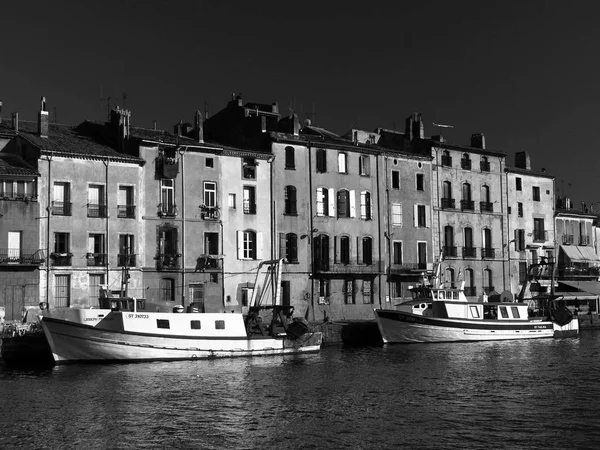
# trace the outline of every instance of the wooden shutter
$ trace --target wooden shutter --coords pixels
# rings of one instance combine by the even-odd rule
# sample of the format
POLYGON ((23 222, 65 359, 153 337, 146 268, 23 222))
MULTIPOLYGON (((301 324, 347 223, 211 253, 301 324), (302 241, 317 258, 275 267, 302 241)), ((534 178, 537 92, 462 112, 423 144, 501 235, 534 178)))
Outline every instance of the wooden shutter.
POLYGON ((243 231, 237 231, 237 255, 238 259, 243 259, 244 255, 243 254, 243 231))
POLYGON ((256 259, 258 260, 262 260, 263 258, 263 232, 257 232, 256 235, 256 259))
POLYGON ((352 218, 356 217, 356 205, 355 190, 351 190, 350 192, 349 190, 349 197, 350 213, 350 217, 352 217, 352 218))
POLYGON ((329 216, 331 217, 335 217, 336 215, 336 210, 335 212, 336 206, 336 196, 335 191, 332 187, 328 190, 329 196, 328 194, 329 208, 329 216))

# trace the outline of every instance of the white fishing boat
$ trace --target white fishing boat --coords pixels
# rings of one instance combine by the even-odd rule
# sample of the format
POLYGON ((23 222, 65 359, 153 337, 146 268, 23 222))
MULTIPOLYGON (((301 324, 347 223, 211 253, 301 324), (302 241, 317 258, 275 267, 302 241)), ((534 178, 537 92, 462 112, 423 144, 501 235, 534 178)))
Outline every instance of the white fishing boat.
POLYGON ((197 306, 192 303, 184 313, 184 307, 174 308, 174 312, 156 312, 138 308, 145 305, 138 299, 130 298, 107 299, 112 308, 73 310, 69 312, 46 313, 41 316, 41 323, 56 364, 78 361, 138 361, 200 359, 200 358, 275 355, 319 351, 322 341, 322 333, 310 331, 304 319, 292 318, 293 308, 279 304, 281 266, 279 261, 265 261, 260 264, 248 314, 219 312, 194 312, 197 306), (264 300, 269 298, 270 292, 271 302, 263 304, 264 300), (264 282, 260 283, 259 277, 264 274, 264 282))
POLYGON ((486 296, 479 302, 469 301, 464 295, 464 281, 459 288, 448 288, 443 285, 434 285, 426 287, 427 293, 421 288, 413 292, 414 299, 397 305, 395 309, 374 309, 375 317, 384 343, 420 343, 526 339, 577 336, 579 329, 578 319, 566 307, 559 297, 548 295, 525 301, 522 297, 523 290, 516 301, 511 301, 510 296, 502 296, 505 301, 487 301, 486 296))

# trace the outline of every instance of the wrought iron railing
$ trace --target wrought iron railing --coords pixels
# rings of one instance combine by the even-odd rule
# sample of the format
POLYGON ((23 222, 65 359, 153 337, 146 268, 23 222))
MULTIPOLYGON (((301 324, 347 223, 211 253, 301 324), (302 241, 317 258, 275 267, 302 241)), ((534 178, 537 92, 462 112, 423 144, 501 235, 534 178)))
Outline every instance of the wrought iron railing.
POLYGON ((125 267, 135 267, 136 265, 136 255, 134 254, 118 254, 117 260, 118 264, 118 266, 125 267))
POLYGON ((443 249, 443 253, 445 257, 457 257, 458 253, 457 252, 457 247, 455 246, 444 246, 443 249))
POLYGON ((51 265, 54 266, 71 266, 72 264, 72 253, 51 253, 50 255, 51 265))
POLYGON ((94 218, 103 218, 107 217, 107 206, 104 204, 87 204, 87 217, 94 218))
POLYGON ((482 258, 487 259, 494 259, 495 257, 495 250, 494 248, 490 248, 482 247, 481 250, 482 254, 482 258))
POLYGON ((87 253, 86 256, 87 262, 87 266, 105 266, 106 264, 107 259, 107 255, 104 253, 87 253))
POLYGON ((455 199, 451 198, 441 198, 441 207, 444 208, 455 208, 455 199))
POLYGON ((442 166, 452 166, 452 158, 453 157, 449 156, 442 155, 441 158, 442 166))
POLYGON ((71 216, 72 204, 71 202, 62 202, 54 201, 52 202, 51 211, 53 215, 56 215, 67 216, 71 216))
POLYGON ((461 210, 465 210, 474 211, 474 201, 470 200, 461 200, 460 202, 461 206, 461 210))
POLYGON ((493 203, 489 202, 482 202, 484 201, 480 202, 480 211, 483 212, 493 212, 493 203))
POLYGON ((174 269, 179 268, 180 264, 180 260, 181 254, 160 254, 156 256, 157 264, 157 269, 174 269))
POLYGON ((117 208, 117 216, 120 218, 135 218, 135 213, 136 207, 133 205, 118 205, 117 208))
POLYGON ((472 258, 476 257, 476 247, 462 247, 462 252, 463 258, 472 258))
POLYGON ((37 250, 14 248, 0 248, 0 264, 23 265, 37 265, 42 264, 45 260, 45 254, 44 250, 37 250))

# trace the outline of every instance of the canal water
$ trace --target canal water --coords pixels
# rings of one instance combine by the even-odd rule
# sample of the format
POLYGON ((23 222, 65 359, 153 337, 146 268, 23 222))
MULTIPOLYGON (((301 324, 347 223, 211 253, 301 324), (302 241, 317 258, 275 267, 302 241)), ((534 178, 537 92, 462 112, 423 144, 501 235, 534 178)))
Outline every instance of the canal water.
POLYGON ((600 448, 600 331, 584 331, 577 339, 453 344, 420 344, 354 348, 326 347, 320 354, 197 361, 99 365, 70 365, 41 370, 16 370, 0 365, 0 449, 317 449, 588 449, 600 448))

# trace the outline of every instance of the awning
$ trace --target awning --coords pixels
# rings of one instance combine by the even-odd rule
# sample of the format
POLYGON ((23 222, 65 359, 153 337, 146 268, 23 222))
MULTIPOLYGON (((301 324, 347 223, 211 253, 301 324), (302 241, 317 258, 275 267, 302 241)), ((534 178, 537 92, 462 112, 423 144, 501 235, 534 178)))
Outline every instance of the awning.
POLYGON ((581 246, 565 246, 561 245, 561 249, 571 262, 587 262, 587 263, 599 261, 594 251, 591 247, 581 246))
MULTIPOLYGON (((570 287, 583 291, 582 293, 588 293, 596 295, 600 295, 600 282, 596 281, 559 281, 559 283, 563 284, 570 287)), ((573 294, 577 294, 574 291, 573 294)))

